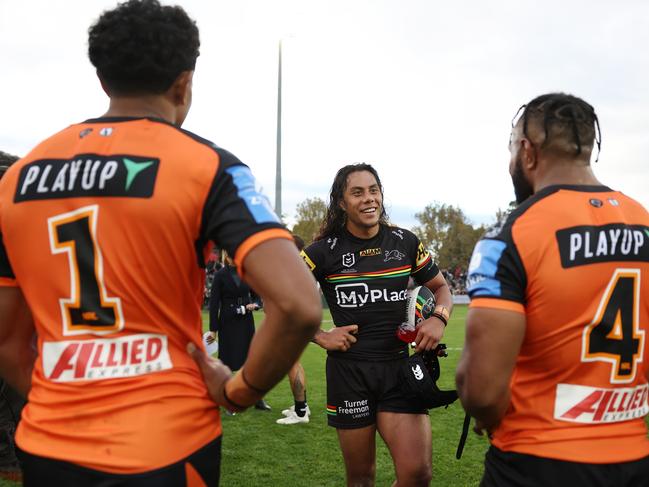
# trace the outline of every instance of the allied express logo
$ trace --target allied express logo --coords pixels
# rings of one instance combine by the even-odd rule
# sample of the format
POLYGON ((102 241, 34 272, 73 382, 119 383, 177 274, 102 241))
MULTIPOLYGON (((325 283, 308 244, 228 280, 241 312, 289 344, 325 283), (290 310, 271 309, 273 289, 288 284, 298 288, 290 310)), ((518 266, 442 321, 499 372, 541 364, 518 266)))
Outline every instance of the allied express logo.
POLYGON ((24 166, 21 170, 13 202, 91 196, 148 198, 152 196, 159 167, 160 159, 128 155, 115 155, 107 156, 92 154, 82 154, 70 159, 56 159, 38 160, 24 166))

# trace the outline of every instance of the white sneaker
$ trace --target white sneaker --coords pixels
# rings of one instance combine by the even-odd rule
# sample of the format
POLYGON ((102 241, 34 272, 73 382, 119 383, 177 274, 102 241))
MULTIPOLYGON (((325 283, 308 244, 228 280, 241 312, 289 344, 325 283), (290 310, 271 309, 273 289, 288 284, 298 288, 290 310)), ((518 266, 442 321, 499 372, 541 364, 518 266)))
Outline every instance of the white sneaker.
MULTIPOLYGON (((294 405, 289 408, 285 409, 281 411, 282 415, 288 417, 295 413, 295 405, 294 405)), ((307 403, 306 410, 306 415, 310 415, 310 409, 307 403)))
POLYGON ((309 413, 307 412, 304 416, 300 417, 293 410, 290 415, 287 416, 276 421, 277 424, 292 424, 305 423, 309 423, 309 413))

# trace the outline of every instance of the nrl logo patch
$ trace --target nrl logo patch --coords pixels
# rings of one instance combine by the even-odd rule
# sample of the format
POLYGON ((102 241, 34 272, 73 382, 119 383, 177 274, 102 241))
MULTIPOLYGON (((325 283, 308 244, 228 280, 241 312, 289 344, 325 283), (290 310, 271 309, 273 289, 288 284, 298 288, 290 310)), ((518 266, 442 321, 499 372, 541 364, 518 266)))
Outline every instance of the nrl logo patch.
POLYGON ((347 253, 342 255, 342 265, 346 267, 352 267, 355 263, 355 258, 354 253, 347 253))

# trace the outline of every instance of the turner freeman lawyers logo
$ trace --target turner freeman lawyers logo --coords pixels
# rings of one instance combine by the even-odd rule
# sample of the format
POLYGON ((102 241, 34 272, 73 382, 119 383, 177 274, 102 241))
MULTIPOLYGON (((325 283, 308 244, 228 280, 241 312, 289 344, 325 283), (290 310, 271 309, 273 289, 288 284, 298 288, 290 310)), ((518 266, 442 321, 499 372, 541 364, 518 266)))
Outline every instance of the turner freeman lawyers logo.
POLYGON ((336 405, 327 405, 327 414, 331 416, 348 416, 354 419, 368 416, 370 412, 370 408, 368 399, 351 401, 344 400, 342 405, 334 406, 336 405))
POLYGON ((389 291, 385 289, 369 289, 368 285, 364 283, 349 283, 347 284, 340 284, 335 287, 337 305, 342 308, 359 308, 364 306, 369 303, 405 301, 407 292, 406 290, 396 291, 389 291))
POLYGON ((355 258, 354 253, 347 253, 342 255, 342 265, 346 267, 352 267, 355 263, 355 258))

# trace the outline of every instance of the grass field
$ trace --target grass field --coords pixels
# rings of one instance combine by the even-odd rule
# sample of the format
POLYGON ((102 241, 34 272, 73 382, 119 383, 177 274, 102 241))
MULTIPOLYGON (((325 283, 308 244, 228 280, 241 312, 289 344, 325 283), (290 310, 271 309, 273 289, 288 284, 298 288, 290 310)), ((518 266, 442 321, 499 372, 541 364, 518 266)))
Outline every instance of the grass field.
MULTIPOLYGON (((307 487, 344 485, 344 469, 334 428, 326 426, 326 394, 324 366, 326 354, 318 345, 309 345, 302 358, 307 377, 307 395, 312 414, 310 424, 278 425, 274 421, 280 417, 281 410, 293 404, 292 396, 286 379, 266 396, 273 409, 270 413, 253 410, 231 417, 223 415, 224 432, 223 442, 222 485, 228 487, 294 486, 307 487)), ((464 416, 461 406, 457 402, 447 409, 431 410, 430 421, 433 433, 433 456, 434 476, 432 485, 476 486, 481 478, 483 455, 489 443, 471 432, 461 461, 454 459, 464 416)), ((441 360, 442 374, 439 384, 442 389, 454 389, 454 372, 463 342, 466 306, 456 306, 444 339, 449 349, 449 356, 441 360)), ((395 477, 389 452, 379 438, 377 444, 377 486, 390 486, 395 477)), ((325 326, 331 326, 329 313, 325 309, 325 326)))
MULTIPOLYGON (((344 469, 335 431, 326 425, 325 351, 313 343, 305 350, 302 361, 307 377, 308 402, 312 411, 310 424, 279 425, 274 422, 280 417, 281 410, 294 404, 287 379, 283 381, 265 397, 274 409, 270 413, 253 409, 231 417, 222 414, 224 432, 223 437, 222 474, 221 484, 225 487, 312 487, 344 485, 344 469)), ((488 445, 486 440, 470 433, 462 460, 456 461, 455 454, 464 416, 458 401, 447 409, 431 410, 430 421, 433 433, 433 456, 434 476, 432 485, 450 485, 464 487, 477 485, 481 476, 483 455, 488 445)), ((442 377, 438 383, 442 389, 454 389, 454 371, 464 339, 464 322, 467 306, 456 306, 445 336, 445 341, 449 349, 449 357, 441 359, 442 377)), ((389 486, 395 479, 389 452, 379 438, 377 442, 377 486, 389 486)), ((329 311, 325 310, 323 328, 332 326, 329 311)), ((20 484, 0 480, 0 487, 14 487, 20 484)), ((262 313, 256 315, 256 322, 261 323, 262 313)), ((207 317, 205 312, 204 319, 207 328, 207 317)))

